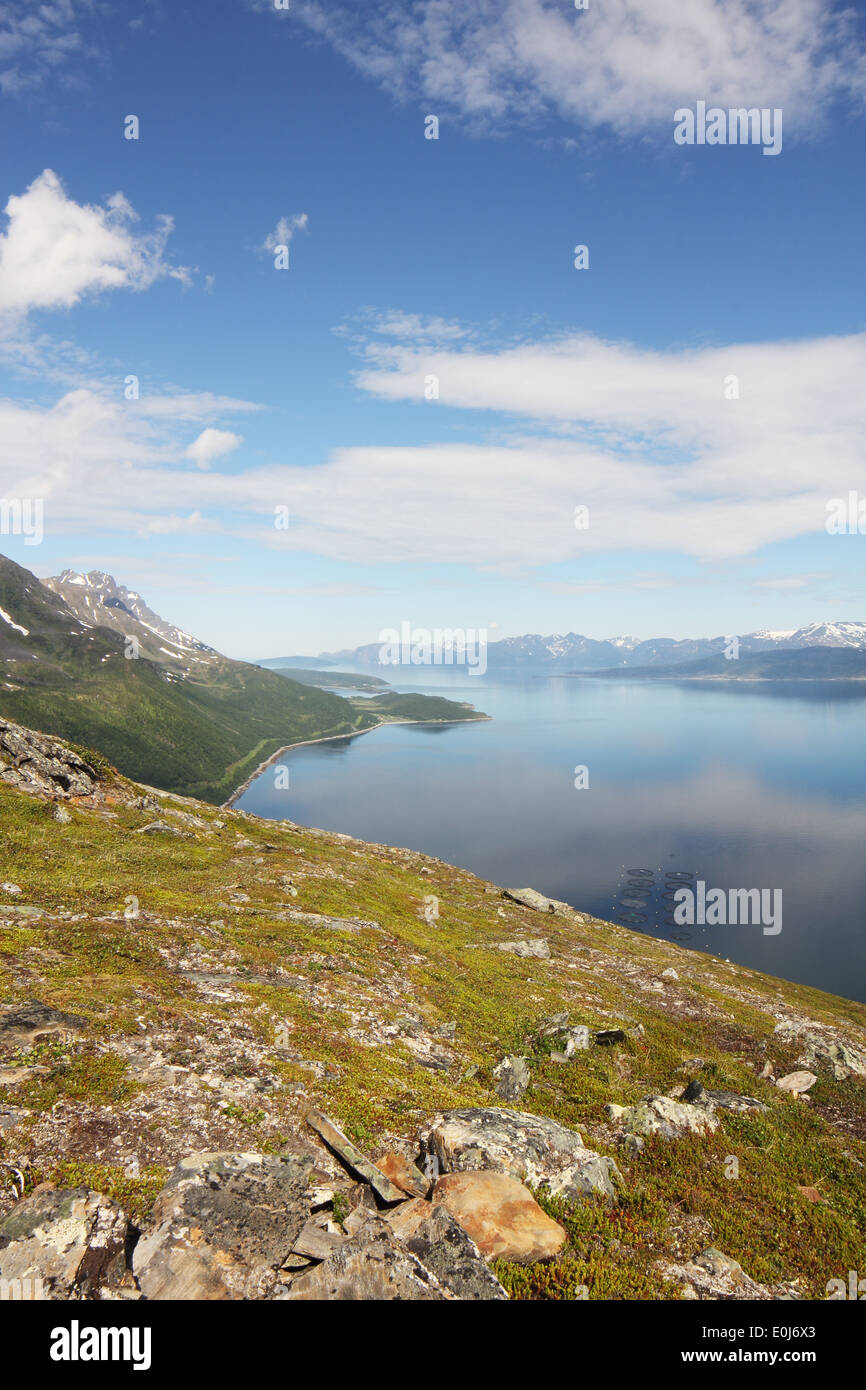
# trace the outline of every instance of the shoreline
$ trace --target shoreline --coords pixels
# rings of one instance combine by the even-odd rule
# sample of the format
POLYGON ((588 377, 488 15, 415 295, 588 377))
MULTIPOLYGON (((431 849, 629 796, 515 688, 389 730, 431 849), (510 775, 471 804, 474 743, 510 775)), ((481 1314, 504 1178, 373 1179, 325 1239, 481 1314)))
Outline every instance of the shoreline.
POLYGON ((367 728, 347 733, 323 736, 318 738, 303 740, 283 746, 260 764, 219 808, 223 810, 229 810, 263 772, 286 753, 300 747, 326 742, 359 737, 390 725, 417 725, 449 726, 491 721, 493 716, 481 715, 471 719, 451 720, 431 720, 387 719, 367 728))

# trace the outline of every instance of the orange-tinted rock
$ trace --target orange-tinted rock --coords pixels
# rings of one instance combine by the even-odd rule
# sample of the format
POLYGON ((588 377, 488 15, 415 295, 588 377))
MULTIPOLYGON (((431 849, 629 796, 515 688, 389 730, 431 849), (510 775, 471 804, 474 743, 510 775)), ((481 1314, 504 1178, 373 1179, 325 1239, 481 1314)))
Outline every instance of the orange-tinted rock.
POLYGON ((443 1205, 470 1236, 486 1259, 501 1258, 522 1264, 555 1258, 567 1239, 566 1230, 545 1214, 526 1187, 510 1175, 494 1171, 474 1171, 446 1174, 437 1181, 432 1196, 433 1203, 443 1205))
POLYGON ((426 1180, 420 1170, 403 1155, 391 1150, 375 1161, 377 1168, 386 1175, 394 1185, 412 1197, 425 1198, 430 1188, 430 1182, 426 1180))

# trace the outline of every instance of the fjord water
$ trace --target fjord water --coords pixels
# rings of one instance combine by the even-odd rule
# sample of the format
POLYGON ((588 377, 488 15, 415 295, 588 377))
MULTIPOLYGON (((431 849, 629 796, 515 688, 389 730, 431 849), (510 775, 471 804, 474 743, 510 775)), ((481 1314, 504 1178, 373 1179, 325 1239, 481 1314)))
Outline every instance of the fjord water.
POLYGON ((447 689, 424 673, 424 683, 393 685, 470 701, 493 717, 489 722, 443 726, 388 725, 363 736, 301 747, 278 760, 289 769, 289 788, 279 790, 273 767, 265 770, 237 803, 244 810, 346 833, 365 840, 421 850, 508 887, 530 886, 588 912, 776 975, 864 1001, 866 994, 866 684, 858 682, 736 684, 559 678, 496 681, 453 674, 447 689), (676 927, 670 920, 670 889, 678 882, 701 880, 710 888, 782 890, 782 931, 766 935, 761 925, 676 927), (587 767, 589 787, 575 789, 575 767, 587 767), (627 885, 637 882, 647 886, 637 899, 627 885))

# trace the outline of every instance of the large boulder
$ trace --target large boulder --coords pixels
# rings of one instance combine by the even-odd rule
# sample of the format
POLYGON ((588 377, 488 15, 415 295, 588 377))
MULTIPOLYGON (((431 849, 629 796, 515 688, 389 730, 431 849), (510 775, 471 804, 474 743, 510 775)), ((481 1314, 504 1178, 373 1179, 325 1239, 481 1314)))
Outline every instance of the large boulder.
POLYGON ((198 1153, 181 1160, 155 1201, 146 1230, 135 1249, 132 1265, 144 1298, 158 1300, 213 1300, 275 1297, 282 1283, 279 1273, 308 1219, 310 1210, 308 1183, 313 1161, 308 1156, 243 1153, 198 1153))
POLYGON ((486 1259, 500 1258, 516 1263, 527 1264, 553 1259, 561 1250, 567 1239, 567 1231, 543 1211, 523 1184, 507 1173, 491 1171, 474 1171, 446 1174, 437 1181, 432 1196, 433 1204, 444 1206, 468 1235, 486 1259))
POLYGON ((45 1188, 14 1206, 0 1222, 0 1278, 13 1284, 19 1281, 30 1289, 31 1296, 61 1300, 97 1298, 100 1288, 119 1285, 126 1271, 125 1252, 129 1222, 121 1207, 103 1195, 81 1187, 62 1189, 45 1188))
POLYGON ((549 1119, 508 1109, 486 1108, 453 1110, 437 1115, 421 1138, 422 1150, 436 1160, 442 1173, 488 1170, 503 1172, 533 1187, 574 1200, 597 1192, 609 1198, 615 1197, 614 1183, 622 1178, 614 1161, 584 1146, 580 1134, 549 1119))
POLYGON ((280 1292, 279 1297, 292 1301, 442 1301, 455 1297, 417 1256, 399 1242, 387 1222, 372 1215, 354 1237, 347 1240, 321 1264, 295 1278, 288 1288, 280 1292))

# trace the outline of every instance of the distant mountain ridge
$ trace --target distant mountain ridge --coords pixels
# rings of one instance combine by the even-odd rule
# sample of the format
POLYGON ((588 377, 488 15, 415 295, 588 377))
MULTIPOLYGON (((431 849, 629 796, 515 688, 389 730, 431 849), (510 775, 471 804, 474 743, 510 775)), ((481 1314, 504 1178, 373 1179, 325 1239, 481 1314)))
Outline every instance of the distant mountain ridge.
MULTIPOLYGON (((545 636, 530 634, 488 643, 486 650, 488 672, 529 671, 550 673, 671 666, 722 655, 731 640, 728 636, 677 640, 663 637, 641 640, 631 637, 595 639, 572 632, 545 636)), ((740 653, 769 652, 821 647, 866 651, 866 622, 821 621, 795 629, 782 631, 764 630, 738 636, 740 653)), ((381 643, 369 643, 352 650, 321 654, 318 661, 335 665, 353 665, 366 669, 386 669, 387 664, 379 661, 381 643)))

